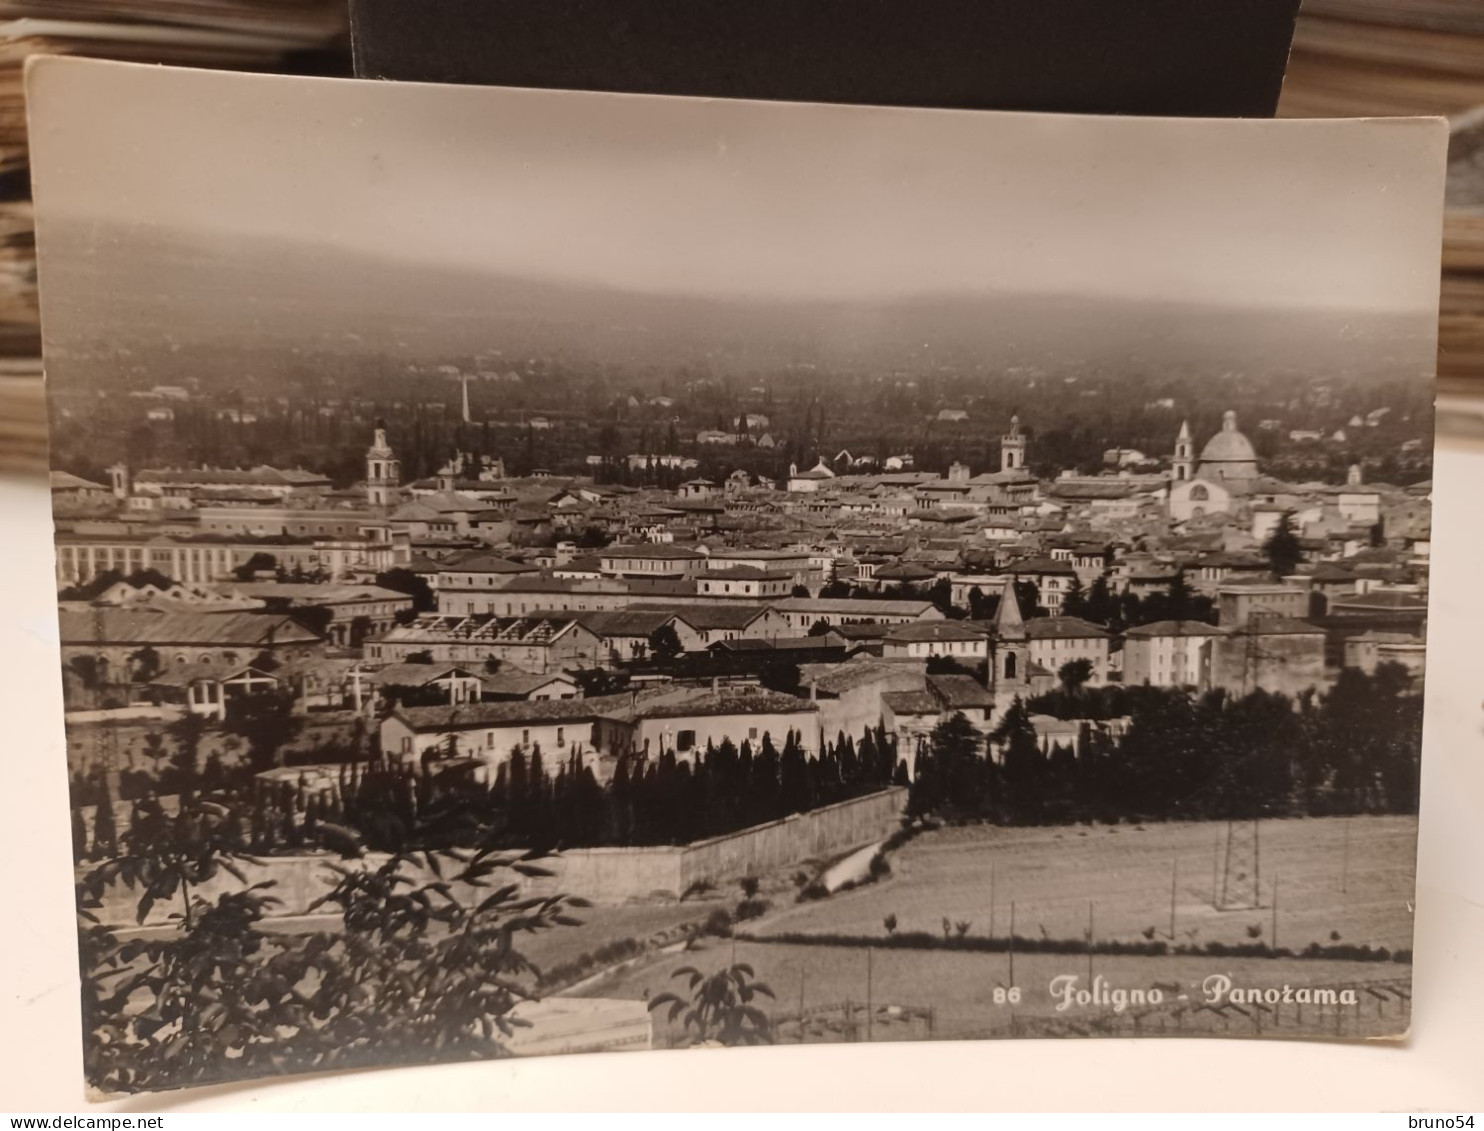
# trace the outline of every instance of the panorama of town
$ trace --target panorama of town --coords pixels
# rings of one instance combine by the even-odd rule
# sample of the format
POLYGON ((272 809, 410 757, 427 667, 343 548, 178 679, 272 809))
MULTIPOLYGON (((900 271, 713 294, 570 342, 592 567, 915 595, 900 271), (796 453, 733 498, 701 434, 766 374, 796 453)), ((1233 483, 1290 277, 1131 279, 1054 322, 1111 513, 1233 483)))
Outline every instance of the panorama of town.
MULTIPOLYGON (((450 365, 421 378, 424 400, 211 395, 189 382, 54 396, 56 563, 75 845, 95 921, 124 932, 168 931, 205 894, 267 876, 279 938, 323 929, 325 892, 352 923, 351 897, 312 870, 337 854, 514 851, 519 897, 590 903, 521 942, 525 1026, 486 1035, 484 1054, 711 1043, 1110 1033, 1368 1035, 1405 1028, 1429 546, 1430 416, 1345 382, 1295 381, 1261 399, 1153 396, 1131 410, 1164 445, 1097 447, 1037 411, 1048 395, 1095 419, 1089 386, 1045 377, 994 414, 904 378, 861 395, 895 406, 892 435, 919 436, 915 453, 826 422, 881 410, 793 382, 731 390, 728 411, 713 413, 714 381, 614 394, 609 424, 499 405, 510 376, 450 365), (233 799, 207 816, 228 871, 139 873, 120 864, 199 796, 233 799), (326 452, 324 464, 223 463, 243 436, 326 452), (731 977, 729 1007, 687 1012, 686 970, 731 977), (173 462, 103 461, 120 450, 175 453, 173 462)), ((90 1046, 90 1078, 122 1090, 337 1063, 323 1050, 271 1061, 212 1061, 161 1079, 138 1051, 98 1037, 90 1046)))

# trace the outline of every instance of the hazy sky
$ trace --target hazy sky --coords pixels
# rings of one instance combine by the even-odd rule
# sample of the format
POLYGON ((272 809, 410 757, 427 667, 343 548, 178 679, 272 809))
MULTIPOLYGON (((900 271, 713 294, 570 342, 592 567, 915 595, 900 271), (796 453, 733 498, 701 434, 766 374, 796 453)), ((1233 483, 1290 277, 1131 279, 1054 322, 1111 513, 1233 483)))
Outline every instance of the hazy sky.
POLYGON ((637 290, 789 298, 871 299, 938 291, 1008 290, 1255 304, 1421 310, 1435 307, 1446 128, 1440 121, 1199 121, 874 109, 250 76, 48 58, 29 71, 33 174, 44 247, 49 225, 89 219, 187 235, 266 235, 411 261, 637 290))

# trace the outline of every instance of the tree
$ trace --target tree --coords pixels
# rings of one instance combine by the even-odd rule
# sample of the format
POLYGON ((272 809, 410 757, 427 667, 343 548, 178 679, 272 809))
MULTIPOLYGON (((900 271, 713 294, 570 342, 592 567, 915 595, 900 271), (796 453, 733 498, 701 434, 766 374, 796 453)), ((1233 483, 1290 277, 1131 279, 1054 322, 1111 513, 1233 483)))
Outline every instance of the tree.
POLYGON ((954 605, 952 601, 952 583, 948 577, 940 577, 926 590, 926 596, 945 617, 952 619, 963 619, 966 612, 954 605))
POLYGON ((426 649, 410 652, 406 655, 405 662, 415 664, 431 664, 434 662, 431 650, 426 649))
POLYGON ((811 595, 807 586, 800 584, 795 584, 790 591, 793 598, 809 598, 811 595))
POLYGON ((1059 679, 1068 697, 1075 698, 1082 686, 1089 682, 1093 673, 1093 666, 1091 661, 1085 658, 1065 662, 1060 668, 1058 672, 1059 679))
POLYGON ((744 963, 735 963, 708 976, 691 966, 678 968, 671 977, 688 979, 689 1001, 674 992, 662 993, 651 999, 648 1006, 651 1011, 669 1006, 668 1019, 672 1022, 683 1016, 684 1044, 694 1045, 715 1042, 727 1046, 771 1044, 774 1040, 769 1016, 752 1003, 759 995, 774 999, 776 995, 766 984, 755 980, 754 968, 744 963))
POLYGON ((1184 570, 1180 568, 1171 580, 1168 590, 1166 619, 1179 621, 1191 619, 1193 595, 1186 578, 1184 570))
POLYGON ((1047 612, 1045 607, 1041 605, 1039 587, 1036 582, 1029 580, 1018 580, 1013 583, 1018 603, 1025 617, 1044 616, 1047 612))
POLYGON ((104 657, 85 654, 81 654, 72 657, 68 662, 67 666, 77 677, 84 688, 90 691, 98 691, 103 684, 107 666, 104 657))
POLYGON ((253 580, 256 574, 260 572, 275 572, 278 565, 277 558, 273 554, 262 551, 253 553, 247 560, 232 571, 238 581, 246 582, 253 580))
POLYGON ((114 812, 112 794, 106 774, 102 780, 94 815, 92 854, 93 859, 97 860, 113 858, 118 850, 118 836, 114 812))
POLYGON ((821 637, 827 635, 833 631, 833 625, 826 619, 822 617, 817 619, 808 631, 807 635, 813 637, 821 637))
POLYGON ((246 740, 249 767, 255 774, 282 764, 282 750, 299 732, 303 721, 293 714, 293 694, 285 689, 260 692, 239 698, 233 703, 225 724, 225 730, 246 740))
POLYGON ((1293 511, 1285 510, 1273 532, 1264 545, 1264 552, 1274 578, 1281 579, 1292 574, 1302 559, 1302 550, 1299 539, 1293 527, 1293 511))
POLYGON ((1036 734, 1027 709, 1017 695, 992 736, 1003 750, 1001 771, 1004 783, 1004 804, 1010 820, 1034 823, 1039 819, 1045 799, 1043 784, 1046 768, 1046 760, 1039 747, 1036 734))
POLYGON ((1080 579, 1074 575, 1067 590, 1063 595, 1061 614, 1065 616, 1085 617, 1087 610, 1087 598, 1084 592, 1080 579))
POLYGON ((66 587, 57 594, 60 601, 91 602, 104 592, 124 579, 123 574, 116 569, 109 569, 101 572, 85 583, 79 585, 66 587))
POLYGON ((375 579, 377 586, 412 596, 414 612, 430 612, 436 609, 437 601, 427 580, 423 575, 402 567, 398 567, 377 574, 375 579))
POLYGON ((335 618, 335 610, 327 605, 309 605, 293 609, 291 615, 294 621, 321 638, 327 636, 330 626, 335 618))
POLYGON ((92 1086, 108 1092, 154 1090, 264 1074, 508 1056, 508 1041, 521 1022, 511 1010, 530 995, 535 969, 514 944, 527 933, 578 924, 568 911, 587 904, 561 895, 524 899, 509 878, 550 875, 526 854, 489 852, 395 854, 376 867, 366 862, 358 836, 332 822, 319 822, 322 839, 346 860, 330 867, 334 885, 308 907, 338 909, 340 929, 322 934, 285 934, 261 930, 261 919, 276 902, 269 883, 247 884, 237 865, 244 848, 238 811, 230 798, 194 802, 173 818, 156 809, 143 815, 126 857, 95 868, 78 884, 85 1072, 92 1086), (160 899, 181 899, 180 931, 122 943, 95 915, 108 889, 121 882, 141 892, 137 918, 142 922, 160 899), (238 876, 243 886, 207 900, 198 894, 203 883, 222 873, 238 876))
POLYGON ((146 645, 129 654, 128 660, 134 665, 133 677, 136 682, 143 683, 149 683, 158 675, 160 668, 160 657, 158 651, 152 646, 146 645))
POLYGON ((683 645, 673 624, 667 623, 660 626, 650 633, 647 642, 649 654, 661 660, 672 660, 683 651, 683 645))
POLYGON ((175 788, 182 791, 194 788, 200 772, 199 751, 206 728, 206 722, 202 716, 189 711, 167 725, 166 729, 175 746, 170 768, 173 772, 175 788))
POLYGON ((967 595, 969 603, 969 618, 976 620, 987 620, 992 618, 997 604, 996 600, 986 595, 980 586, 976 586, 970 588, 967 595))

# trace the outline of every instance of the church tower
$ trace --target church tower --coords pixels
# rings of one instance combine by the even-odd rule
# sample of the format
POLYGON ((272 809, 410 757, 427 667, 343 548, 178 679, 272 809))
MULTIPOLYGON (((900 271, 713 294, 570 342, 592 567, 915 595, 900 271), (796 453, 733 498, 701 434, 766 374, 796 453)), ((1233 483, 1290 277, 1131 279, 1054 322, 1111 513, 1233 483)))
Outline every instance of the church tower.
POLYGON ((367 464, 367 501, 370 506, 376 508, 389 508, 397 502, 400 492, 400 463, 389 446, 385 421, 377 420, 372 443, 366 454, 367 464))
POLYGON ((1007 578, 996 612, 989 654, 988 685, 993 697, 993 709, 996 719, 1007 710, 1016 697, 1027 698, 1029 690, 1029 639, 1012 578, 1007 578))
POLYGON ((1001 472, 1024 470, 1026 455, 1026 437, 1021 433, 1018 415, 1012 415, 1010 431, 1001 437, 1000 447, 1001 455, 1001 472))
POLYGON ((128 500, 130 493, 130 479, 128 467, 123 462, 118 462, 107 469, 110 475, 111 487, 114 497, 121 502, 128 500))
POLYGON ((1173 477, 1176 482, 1193 479, 1194 467, 1193 444, 1188 421, 1183 421, 1176 441, 1172 466, 1173 477))

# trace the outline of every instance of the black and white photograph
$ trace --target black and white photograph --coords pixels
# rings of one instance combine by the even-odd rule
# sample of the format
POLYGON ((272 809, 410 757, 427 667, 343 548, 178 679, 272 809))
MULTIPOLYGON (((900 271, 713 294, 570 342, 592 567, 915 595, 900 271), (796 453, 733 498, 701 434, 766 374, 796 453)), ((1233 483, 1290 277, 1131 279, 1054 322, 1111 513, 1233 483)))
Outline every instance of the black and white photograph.
POLYGON ((1446 124, 1441 119, 1213 120, 974 112, 264 76, 45 58, 28 71, 86 1086, 99 1097, 308 1072, 599 1051, 1046 1037, 1399 1039, 1410 1030, 1446 124))

